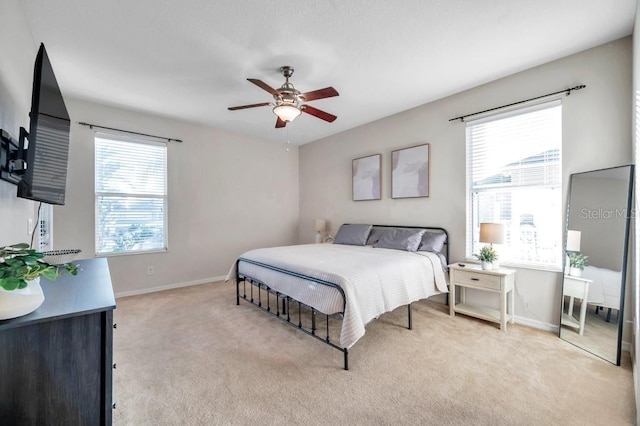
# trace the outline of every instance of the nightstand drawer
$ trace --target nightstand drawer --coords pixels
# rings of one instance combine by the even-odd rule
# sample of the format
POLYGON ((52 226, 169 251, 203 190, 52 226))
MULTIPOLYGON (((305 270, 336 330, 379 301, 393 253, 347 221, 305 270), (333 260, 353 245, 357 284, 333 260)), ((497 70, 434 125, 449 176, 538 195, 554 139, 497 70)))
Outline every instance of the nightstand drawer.
POLYGON ((456 284, 468 285, 482 287, 496 290, 500 290, 501 286, 501 277, 494 275, 483 274, 458 270, 455 273, 455 278, 456 284))

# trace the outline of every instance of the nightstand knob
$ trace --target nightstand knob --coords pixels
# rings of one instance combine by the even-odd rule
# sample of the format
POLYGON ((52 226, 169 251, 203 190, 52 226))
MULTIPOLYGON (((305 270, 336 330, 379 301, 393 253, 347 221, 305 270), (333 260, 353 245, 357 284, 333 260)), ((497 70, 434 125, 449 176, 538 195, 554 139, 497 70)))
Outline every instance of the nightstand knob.
POLYGON ((474 281, 479 281, 479 278, 472 277, 471 280, 474 281))

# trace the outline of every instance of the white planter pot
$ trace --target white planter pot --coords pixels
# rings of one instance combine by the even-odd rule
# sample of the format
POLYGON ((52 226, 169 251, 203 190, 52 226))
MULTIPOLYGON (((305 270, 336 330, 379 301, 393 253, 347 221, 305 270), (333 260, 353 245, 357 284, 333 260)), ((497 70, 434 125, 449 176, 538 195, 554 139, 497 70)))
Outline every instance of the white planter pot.
POLYGON ((27 282, 27 287, 18 290, 8 291, 0 288, 0 320, 4 320, 19 317, 35 311, 44 301, 44 296, 40 284, 40 278, 35 279, 27 282))
POLYGON ((570 276, 581 277, 582 275, 582 270, 578 268, 572 267, 571 266, 569 270, 569 274, 570 276))
POLYGON ((493 264, 491 262, 487 262, 483 261, 482 260, 481 265, 482 270, 489 270, 493 269, 493 264))

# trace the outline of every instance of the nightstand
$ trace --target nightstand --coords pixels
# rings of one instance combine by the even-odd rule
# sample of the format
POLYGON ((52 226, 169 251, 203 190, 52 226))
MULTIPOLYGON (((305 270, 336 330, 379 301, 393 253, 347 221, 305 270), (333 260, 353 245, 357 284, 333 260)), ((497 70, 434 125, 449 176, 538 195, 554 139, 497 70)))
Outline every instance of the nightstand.
POLYGON ((590 282, 592 284, 592 280, 574 276, 565 275, 563 285, 563 307, 561 325, 572 327, 578 329, 580 335, 583 335, 586 315, 587 302, 590 282), (580 315, 577 321, 573 315, 574 299, 576 298, 581 299, 580 315), (569 297, 568 313, 564 313, 564 296, 569 297))
POLYGON ((506 332, 507 320, 514 324, 514 296, 515 270, 503 268, 495 270, 482 270, 479 265, 464 263, 449 264, 450 282, 450 316, 460 313, 500 324, 500 329, 506 332), (465 292, 467 288, 496 293, 500 296, 500 310, 491 309, 466 303, 465 292), (456 287, 460 287, 460 302, 456 304, 456 287))

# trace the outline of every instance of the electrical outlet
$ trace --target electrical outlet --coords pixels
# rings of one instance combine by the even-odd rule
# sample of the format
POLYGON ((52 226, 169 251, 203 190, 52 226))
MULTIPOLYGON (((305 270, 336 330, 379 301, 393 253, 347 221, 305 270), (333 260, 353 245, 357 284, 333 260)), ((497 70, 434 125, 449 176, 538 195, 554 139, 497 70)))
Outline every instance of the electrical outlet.
POLYGON ((148 266, 147 269, 147 275, 150 276, 154 275, 154 267, 152 266, 148 266))

